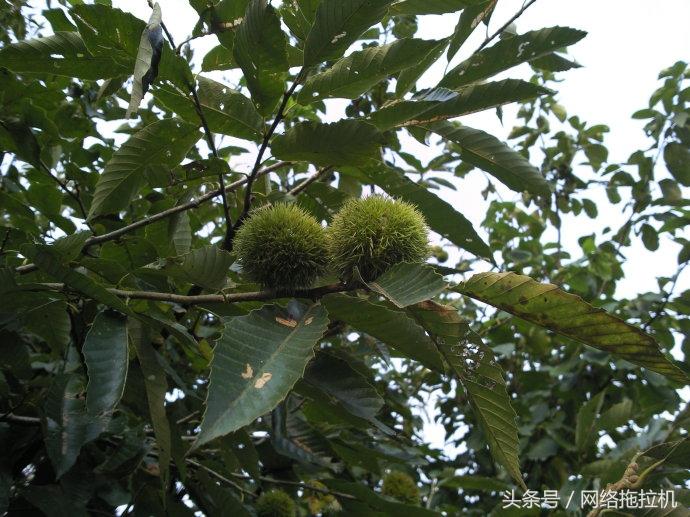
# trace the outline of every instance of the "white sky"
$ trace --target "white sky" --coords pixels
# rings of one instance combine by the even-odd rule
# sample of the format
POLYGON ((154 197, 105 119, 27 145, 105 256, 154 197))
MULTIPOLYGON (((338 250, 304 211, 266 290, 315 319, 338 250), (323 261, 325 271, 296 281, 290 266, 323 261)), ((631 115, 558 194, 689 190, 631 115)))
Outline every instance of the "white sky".
MULTIPOLYGON (((564 81, 556 86, 559 101, 569 112, 592 124, 606 123, 611 129, 605 141, 610 153, 609 162, 625 161, 633 151, 645 148, 650 144, 641 130, 643 123, 629 118, 632 113, 646 106, 649 97, 658 84, 658 71, 680 60, 690 61, 690 0, 539 0, 517 22, 518 33, 558 24, 588 31, 588 36, 570 49, 571 55, 584 67, 559 74, 564 81)), ((648 252, 641 244, 627 250, 626 279, 620 284, 619 295, 632 297, 637 293, 657 290, 656 276, 675 274, 678 248, 665 238, 656 253, 648 252)), ((594 224, 587 218, 566 218, 563 231, 565 247, 579 257, 578 237, 609 225, 617 229, 627 217, 621 210, 628 192, 622 189, 623 203, 610 208, 604 196, 592 198, 600 201, 600 217, 594 224)), ((456 182, 458 192, 446 192, 442 196, 460 208, 478 230, 487 206, 480 194, 486 183, 482 174, 472 172, 466 179, 456 182)), ((198 17, 185 0, 162 0, 163 19, 179 43, 191 33, 198 17)), ((492 111, 461 118, 464 123, 505 138, 513 125, 515 108, 506 108, 503 127, 492 111)), ((457 14, 422 17, 416 38, 437 39, 451 34, 457 21, 457 14)), ((499 0, 490 28, 491 34, 521 7, 522 0, 499 0)), ((113 0, 113 5, 129 11, 146 21, 151 11, 143 0, 113 0)), ((436 155, 436 151, 405 138, 406 150, 426 162, 436 155)), ((440 80, 445 64, 443 57, 422 79, 421 86, 432 87, 440 80)), ((485 36, 482 25, 465 44, 453 64, 476 48, 485 36)), ((425 428, 425 436, 435 447, 443 447, 444 430, 430 423, 425 428)), ((215 35, 192 42, 198 59, 217 43, 215 35)), ((329 101, 329 120, 343 117, 344 101, 329 101)), ((531 70, 525 65, 507 72, 504 76, 528 78, 531 70)), ((677 291, 690 287, 690 275, 679 280, 677 291)), ((656 169, 659 177, 669 176, 661 162, 656 169)), ((505 198, 515 198, 514 192, 500 189, 505 198)), ((227 81, 235 83, 238 76, 226 75, 227 81)), ((213 73, 214 78, 221 79, 223 73, 213 73)))

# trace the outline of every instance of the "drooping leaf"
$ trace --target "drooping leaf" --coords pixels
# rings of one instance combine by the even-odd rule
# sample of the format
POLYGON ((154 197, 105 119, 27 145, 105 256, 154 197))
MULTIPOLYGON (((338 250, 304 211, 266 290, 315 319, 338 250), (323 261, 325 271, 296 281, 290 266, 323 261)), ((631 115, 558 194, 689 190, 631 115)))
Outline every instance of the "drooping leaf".
POLYGON ((563 47, 574 44, 585 36, 586 32, 566 27, 550 27, 503 39, 491 46, 475 54, 452 69, 440 82, 439 86, 450 88, 454 88, 488 78, 512 67, 548 54, 563 47))
POLYGON ((128 342, 126 324, 126 319, 121 316, 107 311, 103 311, 97 315, 85 339, 82 351, 87 369, 88 379, 86 405, 88 413, 93 416, 110 415, 118 403, 123 393, 128 367, 128 342))
POLYGON ((467 250, 481 257, 492 260, 491 251, 474 229, 471 224, 463 215, 433 193, 409 179, 403 174, 393 169, 385 167, 377 167, 376 169, 370 168, 365 171, 374 183, 391 195, 415 204, 424 215, 427 222, 431 229, 443 237, 448 239, 459 247, 467 250))
POLYGON ((330 68, 309 78, 300 91, 297 100, 302 104, 306 104, 326 98, 344 98, 355 99, 380 81, 410 66, 416 64, 433 50, 439 42, 435 40, 401 39, 389 44, 364 49, 353 53, 339 60, 330 68))
POLYGON ((364 121, 351 119, 346 119, 333 123, 302 122, 293 126, 283 135, 277 135, 272 142, 272 150, 275 157, 283 160, 294 161, 307 161, 316 165, 358 165, 379 157, 379 148, 384 143, 383 136, 374 126, 364 121))
POLYGON ((328 321, 326 311, 319 303, 309 307, 300 318, 296 319, 288 312, 275 305, 267 305, 244 316, 232 318, 227 322, 214 350, 206 409, 194 447, 198 447, 218 437, 238 430, 272 409, 286 396, 303 373, 307 363, 313 355, 313 347, 323 334, 328 321))
POLYGON ((397 78, 395 92, 396 98, 401 98, 413 88, 420 77, 429 69, 432 64, 438 60, 448 46, 449 38, 444 38, 438 42, 434 48, 422 59, 415 65, 401 71, 397 78))
POLYGON ((195 126, 174 118, 159 120, 145 127, 130 137, 113 155, 98 180, 93 200, 89 212, 89 218, 93 219, 102 215, 115 213, 126 208, 135 196, 145 177, 147 167, 160 166, 172 167, 179 164, 189 150, 199 138, 201 134, 195 126))
POLYGON ((515 412, 510 402, 502 369, 497 363, 490 348, 484 344, 479 336, 473 332, 454 308, 431 302, 424 302, 407 308, 427 330, 465 389, 476 416, 481 424, 493 457, 506 468, 511 476, 522 488, 526 489, 520 470, 518 430, 515 412))
POLYGON ((377 303, 371 302, 362 298, 340 294, 329 294, 322 301, 332 319, 343 321, 354 328, 367 334, 381 341, 392 348, 396 349, 403 355, 418 361, 428 368, 438 371, 444 371, 443 362, 440 355, 434 345, 421 327, 403 311, 377 303))
POLYGON ((461 12, 458 23, 451 38, 448 49, 447 60, 451 61, 463 44, 481 22, 488 19, 491 15, 496 5, 497 0, 483 0, 483 1, 467 7, 461 12))
MULTIPOLYGON (((211 132, 252 140, 258 139, 262 135, 263 120, 254 107, 251 101, 241 93, 223 84, 204 77, 198 77, 198 85, 197 94, 206 120, 211 132)), ((172 85, 160 85, 156 90, 155 96, 165 107, 174 112, 191 124, 199 125, 199 118, 193 99, 185 92, 172 85)))
POLYGON ((620 357, 630 362, 649 369, 678 382, 687 383, 688 379, 683 372, 662 354, 653 338, 641 330, 606 312, 587 303, 578 296, 566 293, 555 285, 539 283, 529 277, 510 273, 479 273, 457 287, 458 292, 497 307, 507 312, 557 333, 620 357))
POLYGON ((287 39, 280 26, 280 21, 273 7, 265 0, 251 0, 235 36, 234 41, 233 53, 236 61, 242 70, 253 100, 259 112, 263 115, 269 115, 275 107, 283 92, 285 80, 285 73, 288 69, 287 50, 287 39))
POLYGON ((3 47, 0 51, 0 66, 17 73, 51 74, 93 80, 110 78, 128 74, 129 70, 106 55, 93 56, 87 49, 80 35, 74 32, 56 32, 54 35, 22 41, 3 47))
POLYGON ((373 281, 368 282, 367 286, 385 297, 399 308, 403 308, 413 304, 431 299, 443 291, 447 286, 442 277, 429 266, 422 264, 401 263, 393 267, 373 281))
POLYGON ((372 113, 369 119, 382 131, 398 126, 420 125, 457 117, 492 108, 513 102, 525 101, 552 92, 547 89, 534 84, 519 80, 508 79, 502 81, 492 82, 465 87, 456 91, 443 88, 437 88, 422 93, 416 96, 411 100, 403 100, 391 103, 372 113))
POLYGON ((319 4, 316 12, 314 22, 308 34, 304 48, 304 66, 309 67, 327 60, 340 58, 348 47, 367 29, 381 20, 392 0, 322 0, 319 4))
POLYGON ((678 142, 669 142, 664 148, 664 159, 667 167, 672 176, 676 179, 677 182, 685 186, 690 186, 690 149, 686 146, 678 142))
POLYGON ((126 118, 130 118, 137 110, 145 94, 158 75, 158 69, 162 53, 164 36, 161 25, 162 12, 158 3, 155 3, 148 24, 142 32, 134 69, 132 91, 130 102, 127 109, 126 118))

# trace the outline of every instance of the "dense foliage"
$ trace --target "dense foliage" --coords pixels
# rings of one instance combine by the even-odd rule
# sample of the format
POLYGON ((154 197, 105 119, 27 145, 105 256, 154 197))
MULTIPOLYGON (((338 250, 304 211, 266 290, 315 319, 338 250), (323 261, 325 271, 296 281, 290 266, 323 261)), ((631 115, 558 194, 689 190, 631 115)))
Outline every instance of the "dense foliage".
POLYGON ((686 359, 690 350, 690 292, 675 292, 679 276, 690 260, 689 214, 683 188, 690 186, 690 68, 680 62, 661 72, 659 87, 634 118, 644 120, 650 147, 632 151, 626 163, 609 163, 605 126, 581 120, 557 103, 556 83, 578 64, 563 51, 586 36, 581 30, 558 26, 517 34, 512 28, 489 34, 477 50, 465 48, 468 36, 491 17, 497 0, 300 0, 271 5, 265 0, 189 0, 199 19, 190 22, 191 39, 176 46, 165 26, 166 12, 155 3, 148 23, 108 4, 64 0, 37 13, 19 0, 3 0, 0 35, 0 509, 14 515, 192 515, 536 515, 543 511, 601 514, 603 508, 580 507, 583 490, 670 490, 681 507, 644 510, 647 515, 687 515, 690 414, 679 393, 690 373, 686 359), (641 242, 648 250, 678 250, 678 269, 658 278, 658 290, 627 299, 615 297, 626 257, 641 242), (461 116, 510 104, 519 102, 518 123, 507 142, 463 124, 461 116), (438 194, 482 178, 486 178, 484 219, 480 230, 438 194), (418 16, 456 12, 459 19, 453 35, 437 40, 414 39, 418 16), (417 81, 433 62, 462 56, 433 89, 417 90, 417 81), (446 433, 447 447, 439 450, 426 443, 423 414, 430 406, 446 433), (426 164, 404 147, 410 136, 438 153, 426 164), (330 123, 329 99, 347 99, 346 118, 330 123), (578 233, 580 250, 564 246, 561 232, 567 219, 578 233), (195 37, 216 38, 219 44, 204 56, 194 56, 195 37), (517 66, 533 71, 531 81, 493 77, 517 66), (627 216, 619 229, 600 215, 610 204, 627 216), (210 78, 212 70, 242 74, 238 87, 210 78), (382 262, 373 263, 362 250, 375 244, 386 248, 382 262), (537 505, 503 509, 506 492, 522 503, 537 496, 537 505), (310 270, 296 269, 295 249, 304 251, 310 270), (252 156, 253 168, 235 170, 241 156, 252 156), (437 247, 422 249, 427 224, 437 247))

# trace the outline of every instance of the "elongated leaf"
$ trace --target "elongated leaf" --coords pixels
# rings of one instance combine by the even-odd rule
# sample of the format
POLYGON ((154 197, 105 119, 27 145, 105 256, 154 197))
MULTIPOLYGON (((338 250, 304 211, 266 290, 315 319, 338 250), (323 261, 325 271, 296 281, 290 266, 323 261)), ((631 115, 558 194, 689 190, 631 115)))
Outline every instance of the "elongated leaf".
POLYGON ((374 303, 361 298, 339 294, 331 294, 321 299, 332 319, 343 321, 354 328, 367 334, 379 340, 402 353, 403 355, 418 361, 427 367, 439 371, 444 371, 443 362, 433 343, 418 324, 404 312, 378 303, 374 303))
POLYGON ((451 61, 463 44, 479 24, 490 17, 498 0, 485 0, 474 5, 466 7, 461 13, 453 34, 449 44, 447 57, 448 61, 451 61))
POLYGON ((158 3, 155 3, 148 23, 142 32, 141 36, 134 68, 132 92, 130 102, 127 109, 126 118, 130 118, 137 110, 145 94, 157 76, 163 47, 163 33, 161 25, 162 12, 158 3))
POLYGON ((476 3, 476 0, 403 0, 391 6, 390 10, 391 14, 400 15, 426 15, 450 13, 462 10, 476 3))
POLYGON ((304 50, 304 65, 308 67, 327 60, 340 58, 348 47, 366 30, 380 21, 384 16, 389 4, 394 0, 323 0, 319 3, 316 13, 314 23, 306 39, 304 50))
POLYGON ((635 326, 630 325, 618 318, 590 305, 578 296, 566 293, 555 285, 539 283, 529 277, 510 273, 482 273, 475 275, 457 288, 458 292, 497 307, 507 312, 557 333, 620 357, 630 362, 649 369, 681 383, 687 383, 688 379, 683 372, 663 355, 654 339, 635 326))
POLYGON ((182 257, 179 263, 172 263, 164 268, 167 273, 184 281, 210 289, 219 289, 225 286, 227 279, 228 272, 234 261, 232 255, 216 246, 213 245, 195 249, 182 257))
POLYGON ((154 166, 163 166, 172 167, 179 164, 189 150, 199 138, 201 134, 197 128, 178 119, 163 119, 150 124, 130 137, 113 155, 98 180, 89 215, 90 219, 107 214, 115 213, 126 208, 135 196, 144 178, 146 168, 154 166))
POLYGON ((427 330, 465 389, 476 416, 481 425, 494 458, 507 469, 511 476, 522 488, 526 489, 520 470, 519 461, 519 444, 515 412, 511 405, 502 370, 495 360, 493 353, 471 329, 454 308, 431 302, 424 302, 407 308, 427 330))
POLYGON ((290 128, 285 134, 274 137, 272 144, 272 150, 275 157, 283 160, 294 161, 307 161, 316 165, 359 165, 379 156, 378 151, 380 147, 384 142, 382 134, 372 125, 360 120, 347 119, 332 123, 302 122, 290 128))
POLYGON ((375 280, 367 283, 370 288, 384 296, 398 307, 402 308, 423 301, 429 300, 442 292, 447 286, 441 275, 437 274, 431 267, 423 264, 417 264, 401 263, 393 267, 375 280))
POLYGON ((283 3, 280 10, 282 19, 296 38, 303 42, 306 38, 312 26, 320 0, 294 0, 293 2, 287 3, 283 3))
POLYGON ((88 51, 80 35, 74 32, 57 32, 53 35, 19 42, 6 46, 0 50, 0 67, 4 67, 16 73, 30 73, 49 74, 93 80, 110 78, 128 74, 130 70, 106 55, 94 56, 88 51))
POLYGON ((222 335, 216 345, 212 362, 206 409, 201 425, 201 431, 193 447, 197 447, 218 437, 238 430, 272 409, 286 396, 303 373, 307 363, 313 356, 313 348, 325 331, 328 321, 326 311, 319 303, 308 308, 301 318, 295 319, 286 311, 275 305, 268 305, 245 316, 235 317, 227 322, 222 335))
MULTIPOLYGON (((210 130, 214 133, 219 133, 245 139, 255 140, 262 135, 263 120, 250 100, 239 92, 223 84, 204 77, 199 77, 197 94, 210 130)), ((199 117, 193 100, 186 91, 182 91, 173 85, 162 85, 156 88, 155 96, 166 108, 176 113, 187 122, 198 125, 199 117)))
POLYGON ((446 123, 437 123, 426 126, 422 126, 457 144, 460 148, 460 156, 462 160, 478 167, 494 176, 511 189, 517 192, 527 191, 536 195, 549 195, 551 192, 549 184, 537 168, 533 166, 522 155, 491 135, 480 130, 464 126, 457 127, 446 123))
POLYGON ((97 315, 85 339, 83 353, 87 369, 88 379, 86 403, 88 414, 95 416, 110 415, 122 397, 128 368, 128 342, 126 326, 126 319, 119 315, 105 311, 97 315))
POLYGON ((273 7, 264 0, 251 0, 248 6, 244 17, 235 35, 233 51, 235 59, 242 70, 253 100, 259 112, 264 115, 271 114, 283 92, 285 79, 285 73, 288 69, 287 50, 287 42, 285 34, 281 30, 280 21, 273 7))
POLYGON ((422 211, 430 228, 443 237, 448 239, 459 247, 467 250, 481 257, 493 260, 489 246, 485 244, 467 219, 450 205, 425 188, 415 183, 403 174, 391 168, 380 167, 375 169, 371 168, 365 171, 372 181, 392 196, 398 197, 414 204, 422 211))
MULTIPOLYGON (((42 303, 22 308, 21 313, 21 319, 24 323, 27 329, 44 339, 49 346, 54 350, 62 352, 68 344, 70 340, 71 322, 68 312, 67 303, 63 300, 46 300, 46 303, 42 303)), ((20 309, 15 304, 14 309, 20 309)), ((11 298, 16 301, 16 298, 11 298)))
POLYGON ((396 98, 401 98, 413 88, 418 80, 429 68, 432 64, 438 60, 445 50, 449 42, 449 38, 444 38, 438 42, 434 48, 422 59, 415 65, 401 71, 397 79, 395 93, 396 98))
POLYGON ((432 89, 417 96, 412 100, 402 100, 387 105, 372 114, 369 119, 382 131, 398 126, 418 125, 460 116, 492 108, 509 103, 528 100, 552 92, 546 88, 520 80, 509 79, 500 81, 469 86, 455 91, 442 88, 432 89))
POLYGON ((480 51, 458 65, 441 80, 439 86, 453 88, 485 79, 519 64, 538 58, 561 48, 575 43, 585 36, 586 32, 566 27, 551 27, 528 32, 524 34, 503 39, 492 46, 480 51))
POLYGON ((575 439, 577 449, 583 452, 592 445, 597 436, 595 429, 597 420, 603 404, 606 389, 604 389, 588 401, 579 409, 576 420, 575 439))
POLYGON ((353 515, 381 515, 403 517, 437 517, 441 515, 437 512, 418 506, 409 505, 391 501, 378 494, 362 483, 346 481, 339 479, 324 479, 322 481, 325 485, 334 490, 352 495, 353 499, 342 499, 340 500, 346 510, 346 514, 353 515), (372 509, 376 510, 375 514, 372 509))
POLYGON ((439 42, 435 40, 401 39, 389 44, 364 49, 339 60, 330 68, 309 78, 304 85, 296 99, 302 104, 307 104, 325 98, 344 98, 355 99, 380 81, 403 69, 416 64, 433 50, 439 42))
POLYGON ((44 245, 35 245, 31 246, 23 246, 22 253, 31 259, 38 267, 57 280, 63 282, 70 287, 92 299, 125 313, 129 312, 128 308, 118 297, 111 293, 104 287, 87 276, 72 269, 62 263, 62 256, 48 246, 44 245))

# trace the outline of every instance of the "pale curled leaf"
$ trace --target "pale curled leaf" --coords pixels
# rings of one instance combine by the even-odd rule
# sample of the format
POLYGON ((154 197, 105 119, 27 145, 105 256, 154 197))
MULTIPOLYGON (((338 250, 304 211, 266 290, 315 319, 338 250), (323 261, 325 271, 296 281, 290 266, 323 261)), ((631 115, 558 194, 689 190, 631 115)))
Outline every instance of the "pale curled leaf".
POLYGON ((595 308, 578 296, 567 293, 554 285, 540 283, 526 276, 509 273, 479 273, 457 287, 458 292, 479 300, 538 325, 575 340, 622 358, 630 362, 649 369, 683 384, 688 383, 688 379, 682 371, 662 354, 653 338, 635 326, 631 325, 599 308, 595 308))
POLYGON ((320 304, 311 305, 294 326, 280 324, 275 318, 289 320, 293 319, 283 309, 275 305, 267 305, 246 315, 229 319, 216 345, 212 362, 206 409, 201 425, 201 430, 194 447, 198 447, 218 437, 238 430, 272 409, 285 398, 294 385, 303 374, 307 363, 313 356, 313 347, 325 332, 328 321, 327 313, 320 304), (248 377, 250 370, 253 375, 248 377))
POLYGON ((134 68, 132 92, 129 105, 127 109, 126 118, 130 118, 137 111, 140 104, 151 83, 154 81, 158 74, 158 65, 160 61, 163 45, 163 34, 161 24, 162 13, 159 4, 155 3, 148 24, 142 32, 134 68))

